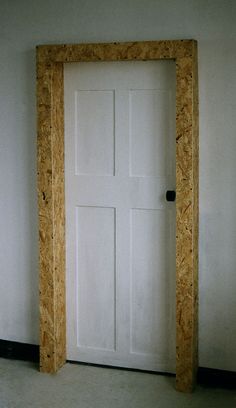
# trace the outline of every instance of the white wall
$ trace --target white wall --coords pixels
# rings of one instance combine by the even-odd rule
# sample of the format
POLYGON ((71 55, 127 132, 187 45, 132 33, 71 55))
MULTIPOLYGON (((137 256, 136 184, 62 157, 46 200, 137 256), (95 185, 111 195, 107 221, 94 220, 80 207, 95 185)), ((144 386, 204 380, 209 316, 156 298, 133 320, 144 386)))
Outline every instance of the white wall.
POLYGON ((36 152, 35 73, 35 48, 36 44, 169 39, 195 38, 199 43, 200 125, 200 366, 236 370, 236 202, 236 74, 236 2, 232 0, 53 0, 1 0, 0 5, 0 208, 0 265, 1 269, 0 302, 0 338, 32 343, 38 343, 38 280, 37 257, 36 152))

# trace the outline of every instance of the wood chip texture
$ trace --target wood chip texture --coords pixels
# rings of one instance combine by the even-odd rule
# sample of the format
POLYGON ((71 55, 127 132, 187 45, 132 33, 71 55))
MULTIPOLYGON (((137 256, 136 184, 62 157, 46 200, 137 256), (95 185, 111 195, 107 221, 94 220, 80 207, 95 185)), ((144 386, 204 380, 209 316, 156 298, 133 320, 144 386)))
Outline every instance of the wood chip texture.
POLYGON ((196 382, 196 373, 198 365, 198 85, 197 62, 197 43, 193 40, 177 40, 173 41, 157 41, 101 44, 44 45, 37 47, 37 98, 38 120, 38 196, 39 218, 40 269, 40 371, 54 373, 63 365, 66 359, 65 267, 65 208, 64 185, 64 114, 63 96, 64 92, 63 73, 64 63, 87 61, 109 61, 174 59, 176 64, 176 389, 185 392, 191 392, 196 382))

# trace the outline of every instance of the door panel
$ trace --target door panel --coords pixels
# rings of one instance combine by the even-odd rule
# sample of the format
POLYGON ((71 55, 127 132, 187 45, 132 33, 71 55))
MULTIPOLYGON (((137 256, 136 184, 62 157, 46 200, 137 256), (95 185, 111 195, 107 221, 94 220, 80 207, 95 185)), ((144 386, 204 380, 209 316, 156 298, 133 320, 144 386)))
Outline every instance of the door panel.
POLYGON ((98 62, 69 64, 65 66, 65 147, 66 203, 67 281, 67 359, 151 370, 175 371, 175 204, 165 202, 166 189, 175 189, 175 65, 172 61, 98 62))
POLYGON ((77 312, 78 316, 77 327, 77 341, 79 346, 97 349, 111 350, 115 350, 115 208, 87 207, 76 207, 76 226, 77 260, 79 273, 76 275, 77 281, 78 295, 77 312))
POLYGON ((168 297, 165 296, 168 292, 168 286, 166 280, 166 275, 168 270, 167 259, 165 255, 168 230, 168 214, 163 214, 162 210, 138 209, 133 209, 131 212, 131 299, 131 351, 137 353, 157 354, 161 352, 168 352, 167 342, 168 336, 168 332, 166 324, 166 318, 168 315, 168 297), (161 288, 161 292, 159 289, 157 296, 157 288, 161 288))
POLYGON ((167 151, 168 145, 166 142, 166 135, 169 135, 169 125, 168 121, 169 105, 169 92, 158 90, 132 90, 130 93, 130 132, 131 144, 130 148, 131 156, 130 165, 131 167, 130 176, 163 176, 166 174, 167 156, 167 151), (156 152, 161 152, 160 157, 157 158, 156 152))
POLYGON ((99 175, 114 175, 114 91, 90 90, 92 91, 79 91, 75 93, 76 99, 75 103, 76 111, 75 121, 76 153, 76 174, 78 175, 82 174, 86 175, 90 174, 99 175))

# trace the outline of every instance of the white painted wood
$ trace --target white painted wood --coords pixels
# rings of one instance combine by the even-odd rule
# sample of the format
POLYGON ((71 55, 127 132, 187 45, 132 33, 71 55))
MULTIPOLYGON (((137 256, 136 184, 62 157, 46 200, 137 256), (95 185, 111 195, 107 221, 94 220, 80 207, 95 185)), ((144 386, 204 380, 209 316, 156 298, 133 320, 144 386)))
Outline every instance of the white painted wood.
POLYGON ((169 133, 169 123, 168 119, 169 111, 169 92, 161 90, 139 90, 130 90, 130 131, 131 143, 130 150, 131 158, 130 162, 131 170, 131 175, 144 176, 165 176, 168 165, 167 156, 168 143, 166 143, 166 137, 169 133), (157 158, 156 152, 161 152, 157 158))
POLYGON ((169 265, 168 264, 169 258, 162 255, 166 253, 166 244, 168 241, 168 236, 169 224, 168 213, 159 210, 137 209, 131 210, 131 311, 131 351, 134 353, 158 354, 163 352, 168 353, 168 327, 166 324, 166 316, 168 316, 168 287, 168 279, 166 279, 168 272, 169 265), (158 288, 162 289, 160 292, 158 288))
POLYGON ((78 316, 77 325, 77 338, 79 347, 87 347, 108 350, 114 350, 115 346, 115 256, 114 252, 115 248, 115 209, 111 208, 91 207, 78 207, 76 209, 76 232, 77 268, 76 285, 78 298, 77 303, 78 316))
POLYGON ((175 188, 175 64, 170 61, 106 62, 79 63, 65 65, 65 155, 66 189, 67 295, 67 358, 71 360, 160 371, 175 371, 175 204, 165 202, 165 190, 175 188))
POLYGON ((114 91, 91 90, 85 91, 78 90, 75 94, 75 106, 76 110, 75 123, 75 137, 76 159, 76 174, 114 175, 114 91), (92 111, 92 120, 90 120, 91 113, 92 111))

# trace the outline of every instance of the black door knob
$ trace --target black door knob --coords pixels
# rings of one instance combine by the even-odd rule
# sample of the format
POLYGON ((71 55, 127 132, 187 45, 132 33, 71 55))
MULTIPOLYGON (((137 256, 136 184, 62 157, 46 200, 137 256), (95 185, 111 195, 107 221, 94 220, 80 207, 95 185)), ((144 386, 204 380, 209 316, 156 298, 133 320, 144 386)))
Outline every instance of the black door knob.
POLYGON ((169 201, 174 202, 176 197, 176 192, 173 190, 167 190, 166 193, 166 200, 169 201))

